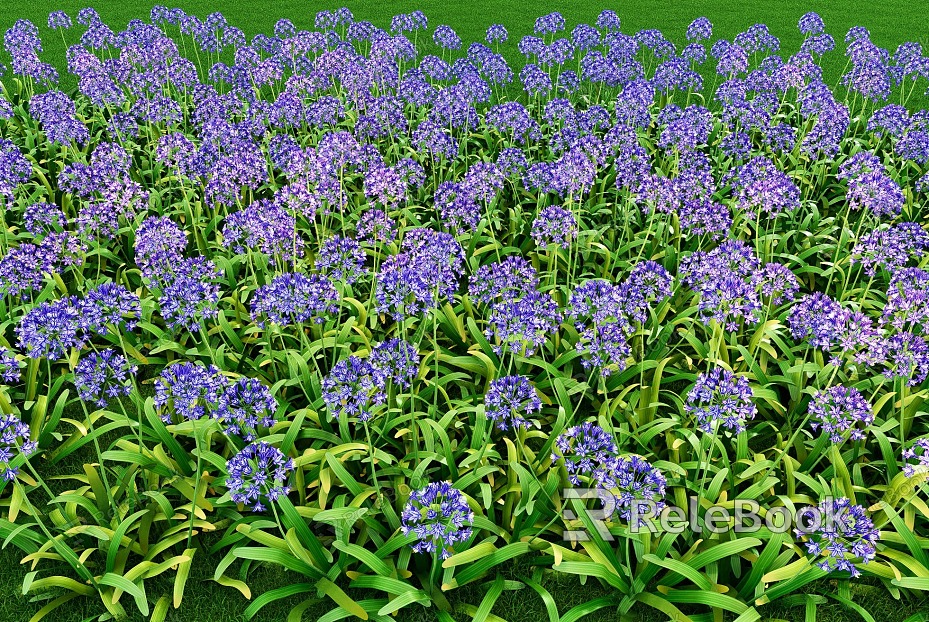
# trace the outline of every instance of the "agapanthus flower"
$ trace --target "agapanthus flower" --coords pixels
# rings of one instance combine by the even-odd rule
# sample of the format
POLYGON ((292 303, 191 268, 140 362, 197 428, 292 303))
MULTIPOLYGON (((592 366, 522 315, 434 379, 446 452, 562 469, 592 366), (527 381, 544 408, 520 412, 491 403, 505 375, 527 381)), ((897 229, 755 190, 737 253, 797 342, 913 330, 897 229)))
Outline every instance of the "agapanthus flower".
POLYGON ((635 528, 644 526, 647 518, 655 518, 661 513, 666 504, 663 500, 667 486, 666 478, 659 469, 640 456, 632 454, 615 457, 611 461, 604 481, 599 481, 598 485, 610 495, 605 501, 605 508, 608 513, 630 522, 630 526, 635 528))
POLYGON ((433 482, 423 488, 412 492, 401 514, 401 532, 405 535, 414 534, 417 539, 412 545, 413 551, 419 553, 438 553, 442 560, 451 557, 455 543, 465 542, 471 538, 474 515, 461 491, 456 488, 449 482, 433 482))
POLYGON ((511 428, 529 427, 528 416, 541 411, 542 403, 530 381, 524 376, 515 375, 502 377, 491 382, 484 400, 486 416, 501 430, 505 431, 511 428))
POLYGON ((182 254, 186 245, 186 233, 168 217, 149 216, 144 219, 135 232, 135 262, 144 273, 150 275, 168 271, 178 262, 182 260, 182 254))
POLYGON ((79 397, 82 401, 94 403, 98 407, 105 408, 112 399, 129 395, 133 386, 132 379, 136 372, 137 366, 133 365, 121 354, 109 348, 96 352, 89 353, 79 360, 74 371, 74 383, 79 397))
POLYGON ((929 472, 929 438, 919 438, 910 447, 906 448, 902 451, 902 457, 904 464, 902 471, 908 477, 912 477, 916 474, 929 472))
POLYGON ((369 361, 353 356, 338 362, 322 382, 323 399, 333 419, 344 417, 356 417, 361 422, 367 422, 374 416, 372 409, 384 403, 386 398, 374 367, 369 361))
POLYGON ((688 41, 704 41, 712 38, 713 24, 707 17, 701 17, 694 20, 687 28, 686 35, 688 41))
POLYGON ((655 261, 648 260, 637 263, 631 270, 628 279, 629 285, 647 302, 658 302, 671 297, 674 279, 666 269, 655 261))
POLYGON ((761 293, 769 299, 772 305, 777 305, 794 300, 799 290, 799 282, 795 274, 785 265, 773 262, 765 264, 761 278, 761 293))
POLYGON ((263 512, 266 508, 265 503, 271 504, 286 496, 290 490, 287 482, 294 469, 293 460, 287 457, 278 449, 263 441, 248 445, 226 463, 227 476, 225 482, 233 502, 249 506, 253 512, 263 512))
POLYGON ((714 367, 708 372, 702 372, 687 395, 685 409, 687 413, 696 417, 697 424, 705 433, 715 433, 722 427, 728 429, 735 435, 745 431, 746 422, 754 418, 757 410, 752 400, 753 394, 746 377, 737 375, 721 367, 714 367))
POLYGON ((860 312, 844 307, 821 292, 814 292, 803 297, 793 306, 787 320, 793 339, 806 340, 810 346, 832 354, 829 364, 838 365, 845 356, 850 354, 853 361, 857 363, 869 363, 880 356, 871 352, 879 341, 877 332, 870 319, 860 312))
POLYGON ((119 330, 132 331, 137 324, 141 316, 141 306, 139 296, 122 286, 108 281, 91 290, 79 301, 82 328, 89 333, 104 335, 108 334, 110 326, 119 330))
POLYGON ((800 191, 790 177, 778 169, 772 161, 762 155, 752 159, 731 173, 726 179, 732 184, 736 207, 753 217, 760 215, 767 217, 775 217, 783 213, 792 213, 800 207, 800 191))
POLYGON ((929 346, 926 342, 925 338, 908 331, 902 331, 878 342, 874 349, 872 356, 881 360, 885 368, 883 375, 889 379, 902 379, 910 386, 919 386, 929 375, 929 346))
POLYGON ((618 456, 618 450, 612 436, 600 427, 590 422, 584 422, 565 431, 555 441, 551 458, 553 463, 563 460, 571 485, 582 486, 582 477, 589 478, 590 483, 598 484, 602 482, 609 482, 614 463, 618 456))
POLYGON ((863 237, 854 247, 851 257, 851 262, 861 264, 865 274, 871 277, 875 276, 879 268, 892 273, 906 266, 909 261, 921 259, 929 247, 929 234, 918 223, 903 222, 890 226, 882 225, 863 237))
POLYGON ((539 282, 536 271, 528 261, 520 256, 508 256, 499 261, 482 266, 469 278, 468 294, 472 301, 481 304, 489 304, 495 301, 515 298, 527 291, 536 289, 539 282))
POLYGON ((64 228, 67 219, 59 206, 50 204, 43 202, 33 204, 26 208, 23 218, 25 228, 34 236, 38 238, 42 237, 48 234, 64 228))
POLYGON ((448 233, 419 228, 409 231, 404 238, 399 255, 391 255, 386 258, 377 277, 374 294, 378 313, 388 313, 398 322, 437 307, 443 298, 450 299, 457 291, 464 259, 464 252, 460 244, 448 233))
POLYGON ((835 385, 823 391, 816 390, 809 405, 809 412, 815 419, 810 423, 813 430, 817 430, 829 435, 831 443, 840 443, 845 433, 851 430, 849 437, 854 440, 861 440, 865 438, 866 430, 874 421, 874 414, 870 405, 858 390, 854 388, 835 385))
POLYGON ((217 315, 220 288, 218 281, 221 276, 214 263, 201 256, 180 259, 159 273, 151 276, 151 288, 158 292, 158 301, 162 315, 169 329, 183 328, 192 332, 199 332, 201 323, 217 315))
POLYGON ((378 245, 391 242, 396 238, 397 223, 392 219, 383 210, 375 209, 368 209, 361 216, 357 225, 357 231, 358 239, 366 243, 378 245))
POLYGON ((228 383, 218 368, 212 365, 208 366, 190 362, 179 362, 165 367, 155 382, 154 404, 159 409, 162 420, 170 424, 175 416, 181 421, 196 421, 215 412, 222 394, 228 383))
POLYGON ((876 551, 875 545, 880 537, 879 531, 875 528, 864 507, 853 504, 846 498, 829 498, 814 507, 811 506, 801 510, 798 517, 799 527, 795 531, 797 537, 802 539, 807 552, 815 559, 822 558, 816 565, 826 572, 847 571, 854 577, 860 576, 860 572, 850 559, 859 558, 864 565, 874 559, 876 551))
POLYGON ((29 427, 23 423, 14 415, 2 415, 0 419, 0 468, 4 480, 13 481, 18 473, 18 468, 9 465, 19 454, 27 457, 34 453, 38 447, 37 442, 29 440, 31 436, 29 427))
POLYGON ((903 268, 893 274, 887 289, 886 300, 880 319, 880 325, 899 331, 906 330, 922 334, 929 334, 929 273, 919 268, 903 268))
POLYGON ((485 333, 488 339, 496 339, 498 343, 492 347, 499 356, 505 349, 516 355, 531 356, 538 350, 559 327, 563 318, 557 303, 549 294, 533 290, 516 299, 507 299, 492 305, 485 333))
POLYGON ((0 197, 5 197, 7 201, 12 201, 14 196, 14 190, 22 183, 28 180, 32 172, 32 165, 22 154, 19 148, 11 141, 5 138, 0 138, 0 197))
POLYGON ((339 294, 328 276, 313 274, 308 276, 300 273, 286 273, 276 276, 269 284, 259 287, 256 291, 251 306, 252 315, 259 327, 264 328, 268 322, 282 326, 286 326, 310 321, 321 324, 338 311, 339 294))
POLYGON ((737 330, 740 320, 750 324, 757 324, 762 306, 760 297, 762 281, 758 259, 748 245, 738 240, 729 240, 711 251, 698 251, 682 260, 679 270, 682 282, 700 295, 698 306, 703 321, 708 324, 712 319, 722 324, 729 330, 737 330))
POLYGON ((226 434, 239 437, 247 443, 257 440, 259 428, 269 429, 276 423, 275 416, 278 406, 277 401, 266 386, 255 378, 241 378, 222 391, 212 415, 222 423, 226 434))
POLYGON ((324 242, 316 258, 314 266, 317 271, 328 276, 333 280, 343 282, 350 285, 354 283, 366 274, 367 270, 364 265, 365 259, 365 254, 357 241, 351 238, 339 236, 332 236, 324 242))
POLYGON ((47 358, 53 360, 61 358, 71 348, 79 348, 85 343, 86 337, 82 329, 78 300, 74 297, 69 297, 51 302, 44 302, 28 311, 16 328, 20 348, 31 358, 47 358))
POLYGON ((389 382, 397 386, 409 388, 419 372, 420 356, 415 346, 399 338, 393 338, 379 344, 373 348, 368 360, 372 366, 376 384, 381 387, 386 387, 389 382))
POLYGON ((0 377, 4 384, 11 385, 19 382, 21 378, 21 363, 15 356, 14 352, 8 348, 0 346, 0 377))
POLYGON ((537 245, 541 247, 546 247, 551 244, 559 244, 563 249, 568 249, 572 240, 577 238, 578 230, 576 219, 573 213, 558 205, 552 205, 542 209, 533 222, 531 234, 537 245))

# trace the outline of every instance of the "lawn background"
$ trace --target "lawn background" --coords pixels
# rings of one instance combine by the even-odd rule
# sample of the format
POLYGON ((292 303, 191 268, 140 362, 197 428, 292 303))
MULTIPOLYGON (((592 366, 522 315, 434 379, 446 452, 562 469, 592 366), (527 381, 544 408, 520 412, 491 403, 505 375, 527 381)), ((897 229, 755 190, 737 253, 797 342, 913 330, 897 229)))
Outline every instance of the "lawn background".
MULTIPOLYGON (((482 41, 488 25, 499 22, 507 27, 511 36, 502 51, 517 68, 523 60, 515 47, 520 37, 531 32, 536 16, 559 10, 570 28, 581 22, 593 23, 601 10, 612 9, 622 18, 622 31, 629 34, 644 28, 657 28, 679 46, 690 21, 704 15, 714 23, 714 38, 731 38, 756 23, 765 23, 781 43, 781 54, 791 55, 803 41, 796 23, 806 11, 819 12, 837 43, 837 50, 829 55, 825 78, 835 84, 845 67, 843 38, 850 26, 868 27, 874 43, 893 52, 900 43, 913 40, 929 47, 928 8, 913 0, 809 0, 805 1, 739 0, 693 0, 686 2, 639 0, 605 3, 582 0, 509 1, 473 0, 423 0, 419 2, 376 1, 317 3, 304 0, 195 0, 172 2, 105 0, 100 2, 72 1, 0 0, 0 27, 4 32, 18 19, 27 18, 39 26, 45 50, 42 59, 55 65, 62 74, 62 88, 73 89, 74 81, 66 72, 64 40, 46 27, 48 12, 62 9, 74 18, 78 10, 91 4, 114 30, 122 29, 130 19, 148 19, 152 5, 178 6, 200 17, 220 10, 231 24, 240 27, 249 38, 260 32, 270 33, 277 19, 287 17, 300 29, 312 29, 317 11, 347 6, 358 20, 366 20, 387 29, 392 15, 420 9, 429 17, 429 35, 438 24, 452 25, 464 42, 482 41)), ((209 581, 215 561, 204 554, 196 558, 181 609, 168 614, 171 622, 239 622, 249 602, 236 591, 209 581)), ((31 603, 19 594, 27 568, 19 567, 20 551, 9 548, 0 551, 0 622, 26 622, 44 603, 31 603)), ((870 611, 877 622, 900 622, 929 608, 926 604, 893 601, 879 585, 856 584, 856 601, 870 611)), ((511 622, 548 619, 541 601, 527 590, 505 592, 492 611, 511 622)), ((604 594, 603 588, 592 581, 583 586, 570 577, 552 577, 544 584, 555 596, 561 611, 604 594)), ((263 592, 296 581, 295 577, 276 567, 258 568, 249 578, 253 600, 263 592)), ((74 622, 95 618, 104 608, 92 599, 80 599, 47 618, 56 622, 74 622)), ((253 622, 281 622, 299 598, 270 605, 253 618, 253 622)), ((819 607, 817 622, 848 622, 853 614, 834 604, 819 607)), ((772 620, 804 621, 802 604, 792 609, 773 608, 763 612, 772 620)), ((483 594, 479 584, 450 594, 452 602, 479 602, 483 594)), ((401 612, 398 621, 435 620, 434 609, 401 612)), ((325 600, 318 609, 307 610, 302 620, 315 620, 333 606, 325 600)), ((614 611, 606 609, 583 619, 588 622, 614 620, 614 611)), ((503 571, 514 578, 532 573, 528 567, 513 566, 503 571)), ((64 35, 68 45, 76 43, 84 27, 76 26, 64 35)), ((170 592, 170 582, 161 589, 153 580, 148 589, 150 596, 170 592)), ((833 593, 836 587, 827 580, 813 587, 824 593, 833 593)), ((63 465, 65 470, 93 457, 75 455, 75 464, 63 465)), ((664 616, 643 617, 641 622, 664 622, 664 616)))

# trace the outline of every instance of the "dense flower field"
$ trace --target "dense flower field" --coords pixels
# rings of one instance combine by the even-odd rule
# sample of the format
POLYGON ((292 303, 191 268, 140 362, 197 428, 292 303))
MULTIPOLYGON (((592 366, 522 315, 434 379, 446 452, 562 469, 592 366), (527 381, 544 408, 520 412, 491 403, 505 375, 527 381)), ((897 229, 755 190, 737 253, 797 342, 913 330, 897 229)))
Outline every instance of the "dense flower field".
POLYGON ((769 602, 785 602, 825 576, 855 616, 849 582, 866 576, 902 599, 929 588, 929 508, 920 489, 929 467, 929 425, 923 412, 929 368, 929 237, 925 227, 929 113, 905 107, 929 85, 929 60, 916 42, 882 50, 858 27, 845 36, 846 71, 835 86, 823 82, 822 58, 843 53, 814 12, 802 18, 803 48, 787 52, 761 23, 730 40, 715 39, 708 19, 694 20, 680 49, 656 29, 626 35, 612 10, 570 30, 557 12, 538 18, 533 34, 517 39, 499 24, 470 45, 419 12, 393 17, 388 30, 354 20, 348 9, 319 13, 312 33, 281 19, 273 34, 250 40, 217 12, 203 20, 160 6, 116 33, 91 9, 48 16, 69 44, 67 70, 79 83, 74 94, 58 90, 58 69, 42 61, 38 28, 20 20, 3 35, 8 71, 0 104, 0 198, 2 205, 0 332, 0 537, 22 551, 28 573, 22 589, 43 604, 39 618, 77 597, 97 598, 112 617, 135 609, 157 621, 181 603, 192 564, 210 564, 219 587, 245 593, 256 564, 281 564, 293 580, 253 601, 249 616, 276 599, 303 595, 291 619, 321 598, 332 599, 326 619, 386 619, 425 607, 451 621, 449 594, 471 582, 488 582, 484 602, 459 606, 454 615, 484 620, 505 588, 543 600, 552 620, 569 620, 609 607, 624 621, 651 607, 676 620, 759 620, 769 602), (561 612, 539 579, 554 571, 601 582, 612 594, 561 612), (756 529, 712 518, 754 502, 756 529), (517 560, 537 570, 505 582, 499 573, 517 560), (173 576, 173 593, 151 590, 154 577, 173 576), (513 68, 501 53, 515 45, 527 62, 513 68))

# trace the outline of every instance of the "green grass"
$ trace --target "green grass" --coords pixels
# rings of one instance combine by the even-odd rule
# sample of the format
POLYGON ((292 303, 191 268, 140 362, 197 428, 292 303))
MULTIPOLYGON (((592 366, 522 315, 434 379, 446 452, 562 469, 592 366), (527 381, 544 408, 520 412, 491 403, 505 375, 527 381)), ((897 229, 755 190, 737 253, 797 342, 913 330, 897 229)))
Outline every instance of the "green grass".
MULTIPOLYGON (((906 39, 929 44, 922 7, 909 0, 780 1, 766 2, 743 0, 694 0, 683 5, 662 0, 637 0, 614 4, 582 1, 512 2, 484 0, 456 2, 425 0, 415 3, 384 1, 349 2, 344 2, 358 18, 386 27, 392 14, 420 8, 429 16, 431 27, 444 23, 455 28, 465 43, 481 39, 490 23, 502 23, 511 30, 506 52, 512 61, 519 61, 516 43, 520 36, 531 32, 533 19, 543 12, 561 11, 571 26, 581 21, 592 22, 602 8, 608 7, 618 11, 627 34, 643 28, 660 28, 671 40, 680 43, 689 22, 704 14, 715 23, 715 36, 730 38, 756 22, 766 22, 788 53, 796 50, 802 40, 795 24, 802 14, 812 9, 821 14, 841 51, 843 34, 854 24, 868 27, 876 44, 892 49, 906 39)), ((310 3, 305 0, 277 0, 256 8, 259 3, 243 0, 166 2, 202 17, 217 9, 249 35, 271 31, 278 18, 288 17, 300 28, 311 28, 316 10, 336 8, 344 3, 310 3)), ((215 560, 201 552, 197 555, 181 610, 172 610, 168 621, 238 622, 249 602, 234 590, 220 587, 209 580, 215 560)), ((63 9, 73 15, 87 3, 68 1, 4 0, 0 25, 4 31, 18 19, 26 17, 40 26, 45 45, 44 59, 64 71, 65 47, 77 40, 79 29, 65 33, 65 41, 45 27, 48 12, 63 9)), ((30 601, 21 595, 22 580, 29 568, 19 566, 20 551, 6 547, 0 553, 0 622, 23 622, 44 604, 30 601)), ((901 622, 926 608, 925 604, 894 601, 883 589, 863 582, 854 586, 855 600, 867 608, 878 622, 901 622)), ((540 598, 524 589, 504 592, 492 612, 508 620, 543 620, 547 618, 540 598)), ((553 575, 544 579, 544 586, 554 594, 562 612, 579 603, 604 595, 604 588, 592 580, 583 586, 574 579, 553 575)), ((105 21, 115 28, 124 26, 130 19, 147 17, 153 1, 108 0, 95 6, 105 21)), ((293 581, 292 576, 279 568, 259 566, 248 575, 253 597, 293 581)), ((78 599, 52 617, 57 622, 76 622, 97 616, 104 610, 94 599, 78 599)), ((817 622, 846 622, 851 614, 832 600, 818 607, 817 622)), ((282 600, 263 609, 253 620, 260 622, 280 621, 297 600, 282 600)), ((805 620, 803 606, 765 610, 768 619, 805 620)), ((482 597, 482 586, 474 585, 451 594, 454 603, 478 603, 482 597)), ((832 53, 827 75, 834 81, 845 62, 840 51, 832 53)), ((399 614, 398 620, 434 620, 431 609, 399 614)), ((305 613, 304 620, 314 620, 333 606, 325 602, 305 613)), ((614 612, 608 608, 585 618, 589 622, 614 619, 614 612)), ((167 578, 163 584, 153 581, 149 589, 151 595, 171 592, 167 578)), ((830 581, 816 585, 821 594, 833 593, 836 587, 830 581)), ((514 577, 531 571, 514 565, 504 571, 514 577)), ((78 463, 91 458, 79 453, 70 458, 78 463)), ((658 622, 665 619, 656 615, 642 622, 658 622)))

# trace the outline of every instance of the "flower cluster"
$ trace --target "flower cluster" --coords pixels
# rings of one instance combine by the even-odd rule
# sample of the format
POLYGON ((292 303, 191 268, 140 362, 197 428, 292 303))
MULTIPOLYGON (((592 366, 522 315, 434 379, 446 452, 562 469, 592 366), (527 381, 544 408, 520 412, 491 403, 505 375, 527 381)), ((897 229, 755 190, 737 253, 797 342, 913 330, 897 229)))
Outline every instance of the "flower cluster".
POLYGON ((525 417, 541 411, 542 403, 530 381, 523 376, 507 376, 492 381, 484 398, 486 416, 501 430, 505 431, 511 428, 529 427, 530 423, 525 417))
POLYGON ((757 409, 752 400, 753 393, 747 378, 743 376, 738 376, 721 367, 715 367, 708 372, 701 373, 686 397, 685 411, 696 418, 697 425, 706 433, 717 433, 721 427, 730 430, 734 435, 745 431, 747 422, 755 417, 757 409))
POLYGON ((454 544, 468 541, 471 537, 474 515, 461 491, 448 482, 433 482, 423 488, 412 492, 401 514, 401 530, 404 535, 414 535, 416 539, 412 546, 413 550, 418 553, 438 553, 443 560, 451 556, 454 544))
POLYGON ((829 435, 831 443, 840 443, 843 439, 843 435, 851 429, 849 437, 854 440, 862 440, 865 436, 866 428, 874 422, 874 415, 870 405, 857 389, 837 385, 823 391, 816 391, 809 405, 809 414, 815 419, 811 422, 811 426, 814 431, 818 430, 829 435))
POLYGON ((808 554, 821 559, 816 565, 826 572, 841 571, 849 572, 853 578, 860 576, 860 572, 850 559, 859 558, 864 565, 874 559, 876 552, 875 545, 879 538, 879 531, 875 529, 873 523, 862 506, 853 504, 846 498, 830 498, 813 507, 801 511, 800 519, 801 523, 808 515, 812 524, 804 525, 796 530, 796 535, 804 540, 804 545, 808 554))
POLYGON ((100 351, 90 353, 81 359, 75 368, 74 375, 74 383, 80 399, 86 402, 91 402, 102 408, 107 406, 110 400, 128 395, 131 391, 133 385, 132 378, 137 370, 137 366, 130 364, 124 356, 109 348, 100 351))
POLYGON ((273 503, 291 491, 287 483, 294 468, 293 461, 285 456, 280 450, 265 442, 259 442, 248 445, 225 463, 227 475, 225 482, 233 502, 249 506, 255 512, 263 512, 266 508, 264 503, 273 503))

